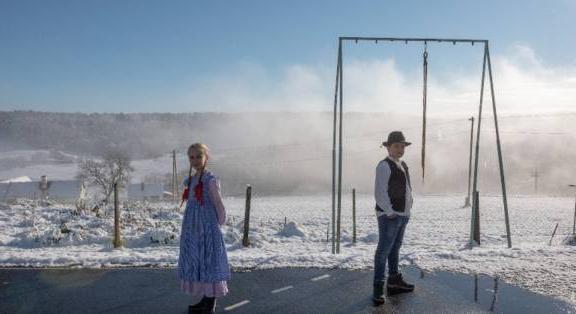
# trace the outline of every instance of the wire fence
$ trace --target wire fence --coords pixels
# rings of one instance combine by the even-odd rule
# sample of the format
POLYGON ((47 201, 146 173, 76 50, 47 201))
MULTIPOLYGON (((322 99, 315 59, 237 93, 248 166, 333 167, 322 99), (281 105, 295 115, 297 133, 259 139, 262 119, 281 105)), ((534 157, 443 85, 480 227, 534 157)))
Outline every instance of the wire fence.
MULTIPOLYGON (((307 241, 316 242, 324 242, 329 246, 332 236, 332 212, 330 195, 285 196, 267 196, 254 193, 251 198, 250 225, 251 236, 267 233, 273 236, 287 231, 287 228, 295 228, 307 234, 307 241)), ((544 244, 561 245, 573 234, 574 198, 526 197, 510 197, 510 216, 513 245, 538 242, 544 244), (557 229, 552 237, 556 223, 557 229)), ((444 241, 443 237, 460 239, 465 242, 469 237, 470 227, 471 207, 463 207, 464 197, 460 195, 429 195, 416 196, 410 219, 410 237, 436 239, 440 242, 444 241)), ((166 224, 170 225, 171 240, 177 237, 179 223, 185 208, 171 201, 153 201, 137 202, 123 200, 122 205, 122 221, 131 229, 148 229, 152 232, 161 233, 166 229, 166 224)), ((352 244, 354 232, 359 242, 376 244, 378 237, 378 227, 373 197, 369 194, 357 194, 355 221, 352 213, 353 203, 351 193, 344 193, 341 206, 341 244, 352 244)), ((487 243, 505 245, 505 227, 501 199, 497 196, 490 197, 486 196, 481 199, 481 240, 487 243)), ((227 215, 227 226, 241 235, 245 219, 246 195, 224 197, 227 215)), ((54 207, 59 217, 65 212, 74 209, 74 204, 65 202, 54 207)), ((14 204, 23 208, 36 208, 38 201, 29 200, 14 204)), ((100 218, 105 220, 113 219, 112 211, 104 211, 100 218)), ((0 207, 14 214, 18 214, 9 203, 0 207)), ((60 228, 61 220, 56 218, 54 228, 60 228)), ((83 215, 95 215, 88 212, 83 215)), ((37 215, 35 210, 31 215, 37 215)))
MULTIPOLYGON (((262 226, 267 224, 282 227, 291 222, 302 225, 307 229, 314 229, 316 234, 322 233, 327 240, 331 239, 331 196, 257 196, 252 196, 250 217, 251 225, 262 226)), ((555 224, 559 223, 554 239, 559 241, 572 234, 572 227, 574 211, 574 198, 520 197, 513 197, 509 200, 511 205, 510 214, 513 241, 524 242, 526 236, 546 241, 550 238, 555 224)), ((411 223, 434 231, 443 230, 448 234, 457 232, 464 238, 469 237, 471 211, 471 207, 464 207, 464 197, 452 195, 417 196, 410 218, 411 223)), ((347 241, 351 241, 351 235, 356 227, 358 237, 374 236, 378 231, 376 214, 372 195, 363 194, 357 197, 356 205, 355 226, 353 220, 351 195, 345 195, 342 202, 341 213, 341 229, 347 241)), ((482 236, 502 243, 505 239, 505 230, 504 215, 500 197, 482 197, 480 224, 482 236)), ((232 225, 242 224, 245 213, 244 197, 226 197, 225 201, 232 225)))

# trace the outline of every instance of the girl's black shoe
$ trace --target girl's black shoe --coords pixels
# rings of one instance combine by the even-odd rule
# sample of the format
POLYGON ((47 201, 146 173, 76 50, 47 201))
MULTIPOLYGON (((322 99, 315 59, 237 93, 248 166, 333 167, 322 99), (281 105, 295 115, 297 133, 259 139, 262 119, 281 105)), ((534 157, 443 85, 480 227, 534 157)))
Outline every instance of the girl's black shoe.
POLYGON ((216 299, 217 298, 211 297, 203 297, 201 301, 194 305, 189 305, 188 312, 189 314, 196 313, 215 313, 216 299))
POLYGON ((188 313, 190 314, 197 313, 204 313, 204 309, 205 305, 206 302, 204 296, 199 302, 193 305, 189 305, 188 309, 188 313))
POLYGON ((204 308, 204 312, 201 313, 215 313, 216 302, 216 298, 214 297, 204 297, 203 300, 205 300, 204 308))

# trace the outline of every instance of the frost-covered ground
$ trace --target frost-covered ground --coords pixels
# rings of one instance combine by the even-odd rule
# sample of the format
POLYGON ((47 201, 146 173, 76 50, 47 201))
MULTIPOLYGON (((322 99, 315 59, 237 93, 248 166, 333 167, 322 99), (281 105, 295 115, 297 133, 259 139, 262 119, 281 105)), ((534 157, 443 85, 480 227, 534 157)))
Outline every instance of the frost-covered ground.
MULTIPOLYGON (((482 246, 468 249, 470 208, 461 208, 464 199, 460 196, 417 196, 401 253, 402 264, 413 263, 426 270, 444 270, 495 275, 507 281, 544 294, 555 296, 576 304, 576 246, 564 242, 572 231, 574 200, 570 198, 511 197, 509 201, 513 249, 507 249, 501 197, 481 197, 481 210, 482 246), (556 222, 560 225, 551 246, 547 245, 556 222)), ((10 204, 0 204, 0 266, 55 266, 108 267, 141 265, 174 266, 177 262, 179 233, 182 214, 169 204, 126 204, 122 215, 124 248, 115 250, 111 246, 113 223, 112 214, 99 219, 92 213, 81 215, 71 215, 72 205, 52 205, 47 208, 35 207, 26 201, 10 204)), ((357 244, 352 245, 351 205, 348 198, 344 199, 343 208, 341 254, 335 255, 330 254, 331 244, 326 241, 330 210, 330 197, 253 197, 250 237, 252 247, 242 248, 241 241, 244 198, 225 198, 229 216, 227 225, 222 228, 232 268, 316 267, 371 268, 377 239, 377 229, 371 195, 358 196, 357 229, 357 244)))

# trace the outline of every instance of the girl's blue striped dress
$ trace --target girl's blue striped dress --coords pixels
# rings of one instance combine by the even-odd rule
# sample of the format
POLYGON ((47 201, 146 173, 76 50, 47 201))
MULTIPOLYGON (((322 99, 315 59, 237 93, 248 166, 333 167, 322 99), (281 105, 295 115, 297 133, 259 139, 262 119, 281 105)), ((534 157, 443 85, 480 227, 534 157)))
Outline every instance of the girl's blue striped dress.
MULTIPOLYGON (((202 195, 202 202, 198 201, 194 194, 194 187, 198 184, 199 174, 192 177, 187 203, 183 219, 180 240, 180 252, 178 262, 178 271, 182 291, 196 296, 219 297, 226 295, 228 291, 227 284, 231 277, 226 250, 220 227, 224 222, 225 214, 220 196, 218 179, 210 172, 205 170, 201 179, 203 184, 202 195)), ((184 182, 184 186, 188 186, 188 177, 184 182)))

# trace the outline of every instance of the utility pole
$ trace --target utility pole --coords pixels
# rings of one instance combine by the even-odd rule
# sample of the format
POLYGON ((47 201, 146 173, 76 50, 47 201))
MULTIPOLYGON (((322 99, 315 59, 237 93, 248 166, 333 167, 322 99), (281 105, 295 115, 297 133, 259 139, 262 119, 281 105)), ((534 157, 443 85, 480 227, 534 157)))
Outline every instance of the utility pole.
POLYGON ((172 192, 173 200, 176 204, 177 201, 178 189, 177 168, 176 163, 176 150, 172 150, 172 164, 173 162, 172 169, 172 192))
POLYGON ((538 179, 539 175, 538 172, 538 168, 536 167, 535 166, 533 175, 534 181, 534 191, 535 195, 538 195, 538 179))
POLYGON ((474 117, 471 117, 467 120, 471 121, 470 141, 469 148, 469 154, 468 185, 468 189, 464 207, 470 207, 471 205, 470 199, 471 197, 471 185, 472 163, 473 141, 474 121, 474 117))

